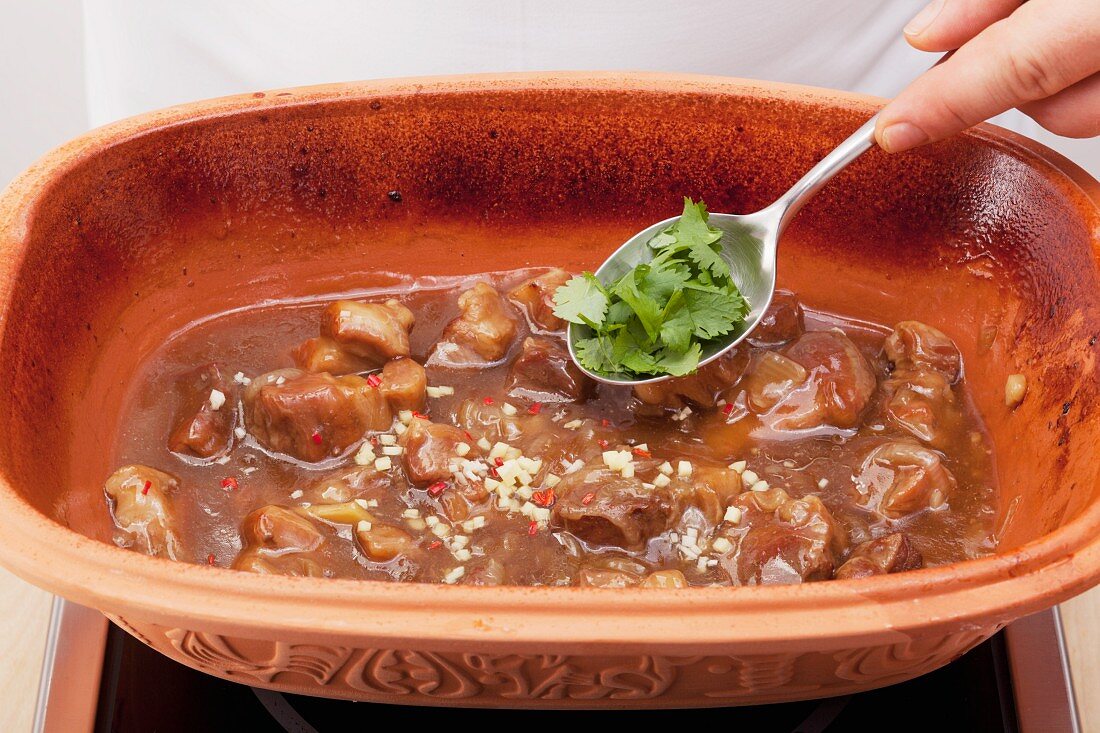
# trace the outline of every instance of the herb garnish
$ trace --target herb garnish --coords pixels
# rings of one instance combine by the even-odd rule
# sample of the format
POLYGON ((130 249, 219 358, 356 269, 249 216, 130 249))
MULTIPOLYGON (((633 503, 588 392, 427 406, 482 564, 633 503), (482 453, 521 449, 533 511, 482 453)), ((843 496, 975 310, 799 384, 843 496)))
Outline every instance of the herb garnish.
POLYGON ((612 284, 602 284, 590 271, 576 276, 556 291, 554 313, 562 319, 586 328, 590 332, 576 342, 575 350, 580 363, 591 371, 612 377, 643 378, 663 375, 682 376, 696 371, 705 344, 732 331, 746 316, 750 308, 730 276, 729 266, 720 254, 721 231, 709 225, 705 203, 685 198, 683 214, 679 220, 651 238, 647 245, 656 253, 650 262, 636 266, 612 284))

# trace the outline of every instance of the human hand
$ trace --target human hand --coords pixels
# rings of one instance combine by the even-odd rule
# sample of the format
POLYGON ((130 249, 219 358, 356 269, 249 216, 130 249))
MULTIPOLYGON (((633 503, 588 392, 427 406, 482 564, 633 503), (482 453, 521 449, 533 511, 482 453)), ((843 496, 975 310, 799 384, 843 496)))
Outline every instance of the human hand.
POLYGON ((905 27, 905 37, 912 46, 925 51, 957 51, 913 82, 881 111, 876 127, 876 138, 881 148, 894 153, 949 136, 1016 106, 1051 132, 1070 137, 1100 136, 1100 0, 977 0, 934 0, 905 27))

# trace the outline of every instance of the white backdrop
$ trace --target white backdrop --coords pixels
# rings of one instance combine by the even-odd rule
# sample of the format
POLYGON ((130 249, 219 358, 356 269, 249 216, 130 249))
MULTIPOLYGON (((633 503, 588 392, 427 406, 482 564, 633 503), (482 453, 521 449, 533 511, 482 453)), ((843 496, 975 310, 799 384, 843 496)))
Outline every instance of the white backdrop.
MULTIPOLYGON (((87 18, 80 0, 0 0, 0 187, 45 151, 88 128, 89 119, 98 124, 151 107, 237 92, 338 80, 383 76, 396 70, 392 60, 401 53, 400 34, 386 33, 384 29, 396 27, 402 3, 376 3, 329 0, 266 2, 198 0, 174 4, 188 9, 187 22, 223 25, 237 42, 188 50, 192 63, 172 69, 162 62, 154 76, 140 65, 120 66, 128 59, 127 48, 142 44, 163 55, 187 29, 151 22, 154 17, 141 12, 111 23, 128 8, 155 7, 135 0, 89 0, 87 18), (310 57, 291 45, 276 63, 239 63, 252 47, 270 52, 273 40, 250 28, 249 19, 259 13, 274 14, 305 37, 361 38, 365 50, 356 57, 328 55, 310 57), (91 23, 98 45, 85 49, 85 23, 91 23), (343 28, 332 21, 338 9, 356 21, 343 28), (369 23, 368 4, 387 17, 380 23, 369 23), (116 82, 120 79, 145 86, 139 93, 116 82), (95 107, 89 116, 86 88, 94 90, 95 107)), ((1100 140, 1066 140, 1041 131, 1033 134, 1100 177, 1100 140)), ((633 54, 627 48, 621 67, 704 71, 706 60, 690 53, 672 59, 633 54)), ((485 69, 517 69, 515 50, 499 43, 490 55, 471 41, 471 55, 480 55, 485 69)), ((413 71, 423 73, 475 70, 461 57, 416 58, 413 71)), ((849 87, 880 93, 884 81, 874 72, 859 74, 850 70, 845 78, 849 87)), ((726 4, 727 0, 692 0, 695 19, 726 4)), ((811 63, 789 71, 806 83, 818 83, 811 63)), ((903 49, 878 49, 892 65, 909 60, 903 49)), ((584 6, 589 0, 546 0, 546 7, 584 6)), ((901 19, 923 0, 891 0, 898 3, 901 19)), ((527 47, 524 66, 539 68, 540 58, 527 47)), ((575 67, 583 67, 596 60, 576 55, 575 67)), ((553 17, 525 19, 528 24, 553 21, 553 17)), ((738 75, 752 76, 752 68, 736 67, 738 75)), ((578 55, 586 44, 577 42, 578 55)), ((407 59, 401 69, 410 69, 407 59)))

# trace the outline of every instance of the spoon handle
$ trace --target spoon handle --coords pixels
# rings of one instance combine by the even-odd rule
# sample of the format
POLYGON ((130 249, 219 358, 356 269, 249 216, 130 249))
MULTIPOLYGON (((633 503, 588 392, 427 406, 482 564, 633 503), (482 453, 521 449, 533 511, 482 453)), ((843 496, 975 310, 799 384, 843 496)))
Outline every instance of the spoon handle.
POLYGON ((780 233, 793 216, 833 177, 875 144, 874 131, 877 118, 877 114, 866 122, 807 172, 771 206, 780 212, 779 227, 780 233))

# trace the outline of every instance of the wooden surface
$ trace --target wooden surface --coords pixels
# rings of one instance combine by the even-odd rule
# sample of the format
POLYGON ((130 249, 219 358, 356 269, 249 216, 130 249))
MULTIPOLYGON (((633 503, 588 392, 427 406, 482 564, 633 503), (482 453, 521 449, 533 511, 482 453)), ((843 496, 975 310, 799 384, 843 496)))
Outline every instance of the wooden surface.
MULTIPOLYGON (((36 700, 51 601, 50 595, 19 580, 0 568, 0 660, 0 731, 7 733, 23 733, 31 730, 36 700)), ((1100 733, 1100 586, 1061 606, 1079 708, 1084 732, 1100 733)))

